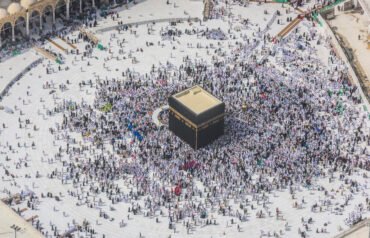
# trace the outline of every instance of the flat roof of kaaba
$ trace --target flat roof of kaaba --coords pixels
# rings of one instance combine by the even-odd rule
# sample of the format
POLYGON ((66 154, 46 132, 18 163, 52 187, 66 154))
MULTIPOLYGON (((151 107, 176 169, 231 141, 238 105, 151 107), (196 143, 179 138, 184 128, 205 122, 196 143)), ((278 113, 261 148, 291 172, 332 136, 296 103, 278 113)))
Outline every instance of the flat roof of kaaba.
POLYGON ((174 95, 173 94, 173 98, 174 98, 190 110, 194 112, 195 114, 199 114, 205 111, 218 105, 222 104, 222 102, 218 99, 206 91, 201 87, 197 85, 185 90, 174 95))

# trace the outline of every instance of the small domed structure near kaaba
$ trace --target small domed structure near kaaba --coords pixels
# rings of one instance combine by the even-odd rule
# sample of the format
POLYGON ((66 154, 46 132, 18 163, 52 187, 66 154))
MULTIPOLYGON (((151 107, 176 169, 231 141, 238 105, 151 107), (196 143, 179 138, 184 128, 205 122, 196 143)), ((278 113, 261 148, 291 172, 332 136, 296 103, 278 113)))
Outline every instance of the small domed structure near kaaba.
POLYGON ((225 104, 199 86, 194 86, 194 87, 178 93, 172 96, 168 99, 170 108, 169 119, 169 128, 172 132, 190 145, 193 149, 198 149, 207 145, 219 137, 224 134, 224 126, 225 104))

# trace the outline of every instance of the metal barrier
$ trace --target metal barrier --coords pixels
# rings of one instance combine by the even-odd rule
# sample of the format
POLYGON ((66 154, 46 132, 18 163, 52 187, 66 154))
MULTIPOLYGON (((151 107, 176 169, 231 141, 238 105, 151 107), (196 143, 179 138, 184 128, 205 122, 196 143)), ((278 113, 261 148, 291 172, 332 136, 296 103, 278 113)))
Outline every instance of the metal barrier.
POLYGON ((127 23, 120 25, 112 26, 96 30, 97 33, 102 33, 117 29, 128 26, 142 25, 145 24, 153 23, 170 22, 189 21, 196 21, 194 22, 200 21, 200 19, 196 17, 194 18, 188 17, 184 18, 168 18, 160 19, 148 20, 136 22, 127 23))
POLYGON ((275 11, 272 17, 267 24, 265 28, 261 31, 257 33, 259 37, 262 37, 270 28, 272 24, 273 24, 277 17, 277 11, 275 11))
POLYGON ((41 58, 36 60, 30 64, 9 82, 5 88, 0 92, 0 103, 2 100, 8 92, 11 87, 18 81, 28 72, 34 67, 40 64, 43 60, 43 58, 41 58))

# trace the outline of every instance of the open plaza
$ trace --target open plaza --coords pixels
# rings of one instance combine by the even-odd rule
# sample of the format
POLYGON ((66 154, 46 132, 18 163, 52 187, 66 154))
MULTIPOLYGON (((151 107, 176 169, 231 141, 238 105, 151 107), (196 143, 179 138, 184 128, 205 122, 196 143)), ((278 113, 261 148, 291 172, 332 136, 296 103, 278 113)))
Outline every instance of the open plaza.
MULTIPOLYGON (((370 199, 370 108, 369 101, 370 41, 368 29, 370 22, 367 0, 351 1, 311 1, 161 0, 108 1, 98 0, 3 0, 0 4, 0 237, 151 238, 187 237, 202 238, 230 237, 253 238, 275 237, 296 238, 306 237, 319 238, 369 237, 370 199), (200 148, 190 145, 170 130, 172 116, 191 128, 193 121, 187 119, 187 109, 180 110, 168 104, 172 95, 178 105, 192 106, 195 115, 205 119, 194 126, 198 140, 198 129, 206 128, 212 136, 212 125, 222 120, 215 138, 200 148), (203 115, 221 105, 223 110, 213 118, 203 115)), ((177 124, 176 131, 183 132, 177 124)))

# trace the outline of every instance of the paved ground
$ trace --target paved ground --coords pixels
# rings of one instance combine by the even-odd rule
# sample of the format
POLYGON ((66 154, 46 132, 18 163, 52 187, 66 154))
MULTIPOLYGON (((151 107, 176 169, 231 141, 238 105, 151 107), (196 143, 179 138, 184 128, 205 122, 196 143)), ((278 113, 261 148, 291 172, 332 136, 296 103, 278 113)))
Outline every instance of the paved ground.
POLYGON ((370 20, 370 0, 360 0, 360 3, 362 7, 363 8, 365 13, 370 20))
POLYGON ((5 61, 0 63, 1 70, 0 77, 0 93, 14 77, 23 70, 30 64, 38 58, 40 58, 30 51, 27 51, 26 53, 11 58, 5 61))
MULTIPOLYGON (((100 234, 105 233, 109 238, 138 237, 139 230, 147 237, 168 237, 169 230, 165 219, 159 223, 140 215, 126 220, 129 202, 116 204, 104 203, 101 209, 116 220, 113 221, 100 217, 98 209, 90 209, 86 206, 77 205, 79 199, 68 194, 68 190, 74 190, 72 183, 61 185, 60 179, 48 179, 46 175, 57 169, 60 171, 60 163, 53 160, 60 144, 65 145, 64 139, 56 142, 51 138, 49 130, 62 121, 62 114, 49 117, 42 113, 64 99, 79 102, 83 99, 92 104, 95 95, 93 89, 80 89, 79 84, 84 80, 94 79, 96 74, 102 78, 122 77, 121 68, 129 67, 142 74, 149 72, 153 64, 159 65, 167 61, 179 65, 186 54, 211 62, 211 55, 206 52, 211 42, 195 36, 180 38, 178 42, 163 42, 167 45, 144 48, 145 41, 156 42, 160 40, 160 30, 169 24, 155 24, 156 34, 147 36, 147 28, 143 26, 132 29, 137 33, 124 32, 120 34, 115 32, 96 34, 105 46, 110 46, 112 52, 94 50, 94 58, 88 59, 92 67, 86 67, 88 60, 81 60, 72 54, 65 56, 69 71, 64 69, 59 72, 55 64, 44 62, 31 71, 12 89, 12 93, 4 100, 4 104, 11 106, 19 105, 24 113, 22 120, 31 118, 32 123, 40 129, 32 133, 32 138, 28 138, 28 128, 20 129, 18 124, 14 123, 18 116, 1 113, 0 121, 9 125, 0 137, 3 147, 0 152, 7 151, 5 144, 9 140, 13 146, 19 141, 26 143, 14 153, 8 155, 13 159, 6 163, 10 171, 17 171, 16 181, 21 187, 17 187, 8 181, 0 181, 0 187, 6 187, 13 192, 23 189, 32 189, 38 194, 48 192, 61 195, 62 201, 45 198, 37 207, 41 210, 24 212, 25 218, 36 213, 50 233, 50 223, 57 224, 60 231, 66 230, 74 220, 78 225, 86 218, 100 234), (71 82, 67 91, 50 94, 50 90, 43 87, 51 81, 57 87, 65 83, 68 78, 71 82), (118 52, 122 47, 116 42, 125 39, 124 49, 126 56, 130 50, 140 63, 133 64, 128 57, 124 61, 118 52), (14 162, 29 155, 29 167, 16 168, 14 162), (26 178, 26 174, 33 174, 41 170, 42 178, 26 178), (39 148, 32 150, 26 146, 32 141, 36 141, 39 148), (45 72, 47 67, 58 72, 52 75, 45 72), (203 48, 187 47, 190 43, 194 45, 201 43, 203 48), (118 223, 124 218, 127 226, 121 228, 118 223), (135 50, 142 47, 145 49, 145 54, 135 50), (33 93, 27 95, 27 90, 33 93)), ((256 219, 252 211, 250 221, 240 225, 246 232, 240 232, 235 228, 236 224, 231 225, 227 217, 219 216, 220 225, 200 227, 196 230, 196 237, 258 237, 262 230, 270 232, 285 229, 286 223, 289 234, 284 237, 297 237, 297 229, 302 226, 302 217, 313 217, 316 227, 327 227, 329 233, 313 234, 313 237, 330 237, 339 230, 338 226, 344 227, 344 216, 365 198, 348 190, 351 195, 355 194, 354 199, 343 214, 326 211, 322 213, 311 213, 310 204, 321 202, 326 190, 329 191, 330 201, 335 199, 339 202, 332 202, 338 206, 347 192, 347 187, 340 182, 335 184, 326 178, 317 182, 321 191, 302 188, 298 190, 294 199, 287 191, 278 191, 269 197, 269 204, 277 204, 284 213, 284 220, 276 220, 274 216, 263 219, 256 219), (306 200, 299 208, 293 208, 292 203, 306 200)), ((257 23, 263 28, 269 20, 273 11, 279 9, 283 14, 280 18, 280 22, 287 18, 286 9, 280 9, 281 4, 265 5, 250 4, 248 8, 233 6, 234 19, 208 21, 206 27, 220 28, 227 32, 230 23, 240 24, 243 18, 249 17, 253 23, 241 32, 251 39, 258 28, 257 23), (271 15, 263 14, 265 9, 271 15)), ((152 14, 159 18, 167 18, 168 6, 161 6, 165 11, 152 6, 161 1, 153 0, 151 5, 147 2, 133 6, 131 10, 137 9, 137 14, 132 13, 131 20, 138 21, 152 14), (144 3, 148 11, 143 13, 144 3)), ((182 0, 178 3, 193 7, 189 11, 191 17, 201 15, 202 3, 196 2, 189 4, 182 0)), ((268 33, 273 36, 285 26, 275 21, 268 33)), ((299 30, 317 32, 305 19, 301 24, 299 30)), ((323 63, 328 62, 329 52, 326 43, 318 45, 322 49, 321 55, 326 57, 323 63)), ((219 43, 227 51, 238 50, 234 40, 227 44, 219 43)), ((186 230, 179 225, 178 232, 171 237, 184 237, 186 230)), ((176 26, 182 31, 195 25, 185 22, 176 26)), ((369 186, 360 173, 351 177, 369 186)), ((194 182, 199 190, 204 190, 204 186, 200 180, 194 182)), ((108 18, 105 23, 108 27, 118 23, 108 18)), ((86 43, 78 42, 78 47, 83 49, 86 43)), ((78 194, 86 194, 85 190, 77 190, 78 194)), ((11 225, 4 223, 7 233, 11 225)), ((176 15, 180 8, 176 8, 171 15, 176 15)), ((126 20, 126 14, 122 11, 122 19, 126 20)), ((250 198, 254 207, 258 203, 250 198)), ((45 48, 55 47, 48 43, 45 48)), ((304 57, 311 52, 302 52, 304 57)), ((120 186, 130 187, 122 182, 120 186)), ((24 203, 17 206, 24 209, 24 203)), ((238 37, 237 30, 232 30, 238 37)), ((4 213, 0 209, 0 216, 4 213)), ((266 206, 262 203, 257 205, 266 206)), ((104 197, 104 201, 109 201, 104 197)))
POLYGON ((365 82, 365 84, 369 90, 370 86, 370 49, 367 48, 367 41, 366 43, 368 19, 366 15, 363 15, 359 13, 352 13, 346 12, 348 13, 339 12, 337 16, 332 20, 328 22, 332 26, 337 27, 337 32, 341 35, 346 38, 354 52, 355 55, 359 61, 363 69, 365 74, 367 75, 367 79, 365 82), (361 36, 359 41, 358 36, 361 36))
POLYGON ((365 226, 355 232, 345 237, 348 238, 368 238, 369 236, 369 232, 370 230, 368 226, 365 226))
POLYGON ((10 227, 15 224, 22 229, 17 233, 17 238, 39 238, 43 237, 37 230, 32 227, 30 223, 27 223, 24 219, 19 216, 11 209, 5 204, 4 203, 0 201, 0 237, 3 238, 13 238, 14 236, 14 230, 10 227))
POLYGON ((334 237, 332 238, 369 238, 370 236, 370 228, 369 224, 370 220, 368 219, 357 224, 353 227, 334 237))

